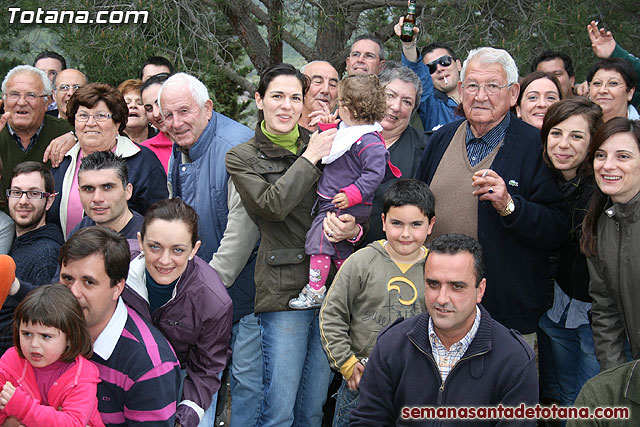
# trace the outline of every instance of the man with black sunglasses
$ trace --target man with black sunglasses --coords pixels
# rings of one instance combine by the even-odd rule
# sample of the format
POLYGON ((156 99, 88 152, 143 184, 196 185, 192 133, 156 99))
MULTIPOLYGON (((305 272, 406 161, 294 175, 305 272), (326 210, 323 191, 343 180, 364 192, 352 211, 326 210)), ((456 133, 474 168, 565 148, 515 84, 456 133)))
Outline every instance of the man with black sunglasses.
MULTIPOLYGON (((419 55, 416 45, 416 37, 410 42, 402 42, 402 63, 416 73, 420 79, 423 87, 423 91, 418 109, 425 131, 430 131, 454 120, 454 112, 458 105, 460 98, 458 83, 460 76, 461 64, 451 49, 445 45, 438 43, 433 43, 423 48, 419 55)), ((404 18, 402 16, 394 28, 399 37, 404 18)), ((413 27, 416 35, 419 31, 418 27, 413 27)))

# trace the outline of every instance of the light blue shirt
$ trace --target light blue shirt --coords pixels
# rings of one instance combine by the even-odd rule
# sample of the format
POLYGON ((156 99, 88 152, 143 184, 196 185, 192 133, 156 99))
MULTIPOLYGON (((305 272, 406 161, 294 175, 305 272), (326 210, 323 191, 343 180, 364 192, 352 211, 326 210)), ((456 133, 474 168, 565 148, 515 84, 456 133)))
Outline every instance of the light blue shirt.
POLYGON ((548 310, 547 314, 548 318, 559 325, 562 316, 568 306, 567 316, 565 322, 564 327, 570 329, 574 329, 582 325, 589 324, 588 313, 591 309, 591 303, 586 302, 574 299, 565 294, 557 283, 554 284, 554 302, 552 308, 548 310))

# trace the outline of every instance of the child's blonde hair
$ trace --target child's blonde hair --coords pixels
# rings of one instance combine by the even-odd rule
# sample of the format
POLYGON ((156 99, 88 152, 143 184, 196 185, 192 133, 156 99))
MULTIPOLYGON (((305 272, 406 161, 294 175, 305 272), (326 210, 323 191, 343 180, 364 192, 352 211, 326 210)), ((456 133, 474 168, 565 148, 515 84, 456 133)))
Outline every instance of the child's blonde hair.
POLYGON ((67 336, 68 346, 66 350, 61 356, 60 360, 68 363, 73 361, 80 354, 89 359, 93 353, 93 342, 89 333, 82 309, 72 292, 65 286, 61 284, 53 284, 41 286, 30 292, 17 307, 14 314, 13 337, 14 344, 20 356, 25 358, 20 345, 20 322, 26 323, 39 324, 59 329, 67 336))
POLYGON ((349 76, 341 80, 338 84, 338 103, 349 110, 354 120, 359 123, 366 124, 371 124, 381 121, 384 117, 386 113, 386 99, 384 90, 377 75, 369 75, 363 76, 358 75, 354 76, 349 76))

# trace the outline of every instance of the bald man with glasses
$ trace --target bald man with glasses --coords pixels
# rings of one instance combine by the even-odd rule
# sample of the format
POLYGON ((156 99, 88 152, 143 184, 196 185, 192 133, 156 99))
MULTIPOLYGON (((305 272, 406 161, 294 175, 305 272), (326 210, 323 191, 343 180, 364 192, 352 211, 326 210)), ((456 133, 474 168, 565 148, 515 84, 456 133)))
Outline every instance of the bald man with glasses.
POLYGON ((67 105, 70 98, 77 89, 88 83, 86 75, 80 71, 75 69, 65 69, 56 76, 53 81, 53 94, 58 107, 58 117, 65 120, 67 119, 67 105))

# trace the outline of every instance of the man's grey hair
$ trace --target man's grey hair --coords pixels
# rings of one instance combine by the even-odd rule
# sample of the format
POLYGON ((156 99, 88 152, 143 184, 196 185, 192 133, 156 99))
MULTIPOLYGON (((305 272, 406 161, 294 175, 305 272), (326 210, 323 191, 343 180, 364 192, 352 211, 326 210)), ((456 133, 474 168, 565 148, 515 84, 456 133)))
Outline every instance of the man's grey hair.
POLYGON ((163 84, 158 92, 157 99, 162 114, 161 95, 165 88, 175 86, 186 86, 195 102, 201 109, 210 98, 208 91, 205 85, 197 78, 187 73, 176 73, 167 79, 163 84))
POLYGON ((467 66, 472 60, 481 64, 492 64, 497 63, 501 65, 506 75, 508 84, 511 85, 518 82, 518 78, 519 78, 517 66, 514 60, 508 52, 502 49, 497 49, 489 47, 480 47, 470 51, 467 58, 464 62, 460 75, 460 80, 464 83, 467 66))
POLYGON ((422 91, 422 85, 418 76, 409 68, 393 61, 386 63, 386 67, 379 74, 380 83, 383 87, 395 80, 399 80, 413 85, 416 91, 416 95, 413 112, 419 107, 422 91))
MULTIPOLYGON (((10 70, 6 75, 2 83, 1 87, 3 95, 6 95, 6 87, 9 80, 15 76, 19 74, 26 73, 31 73, 35 75, 41 79, 43 86, 43 93, 49 96, 52 94, 52 85, 50 80, 45 72, 32 66, 28 65, 19 65, 10 70)), ((44 101, 47 102, 46 98, 44 101)))

